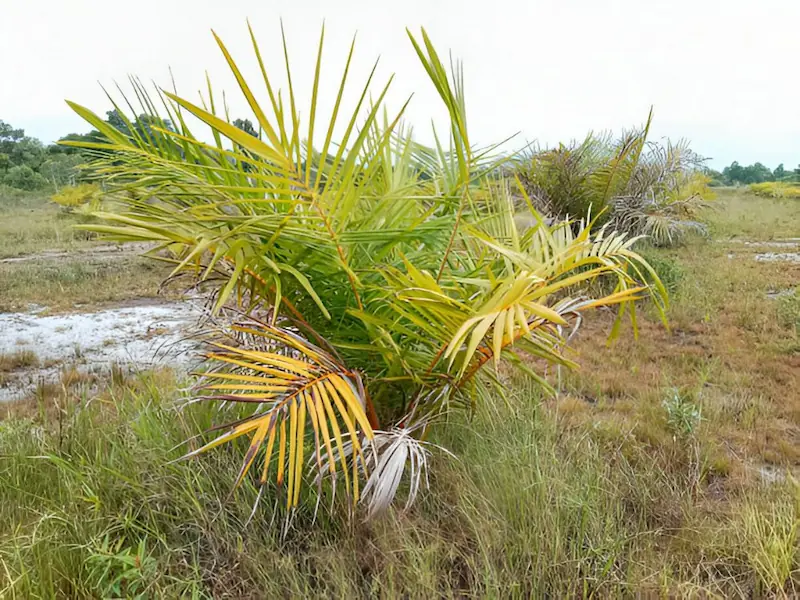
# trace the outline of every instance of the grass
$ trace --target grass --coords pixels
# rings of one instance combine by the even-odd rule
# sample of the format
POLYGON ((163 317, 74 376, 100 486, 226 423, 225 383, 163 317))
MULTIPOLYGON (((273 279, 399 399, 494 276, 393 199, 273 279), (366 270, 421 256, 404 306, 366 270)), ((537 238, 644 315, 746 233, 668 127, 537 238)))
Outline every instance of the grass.
POLYGON ((34 352, 30 350, 20 350, 10 353, 0 353, 0 373, 7 372, 22 368, 37 366, 40 361, 34 352))
POLYGON ((148 259, 139 258, 134 251, 92 253, 101 246, 94 234, 78 230, 73 226, 80 224, 82 217, 68 212, 52 203, 45 197, 34 194, 19 194, 13 198, 2 196, 0 191, 0 311, 10 312, 24 310, 31 304, 43 305, 52 311, 73 310, 76 306, 88 306, 140 298, 151 298, 159 294, 159 286, 169 272, 169 268, 148 259), (17 257, 25 260, 2 260, 17 257))
POLYGON ((102 256, 98 258, 78 256, 0 264, 0 310, 9 312, 23 310, 30 304, 46 305, 51 311, 73 310, 77 306, 88 306, 139 298, 156 297, 159 293, 159 286, 169 271, 164 265, 133 255, 113 258, 102 256))
POLYGON ((710 222, 712 234, 719 239, 740 238, 755 240, 767 240, 797 237, 800 223, 800 203, 796 199, 780 198, 759 198, 743 188, 729 189, 718 188, 719 200, 705 216, 710 222))
POLYGON ((6 406, 0 426, 0 598, 101 597, 495 597, 796 597, 800 592, 800 361, 795 296, 767 299, 767 291, 792 289, 800 278, 800 264, 755 262, 756 249, 735 239, 766 240, 797 235, 800 213, 784 201, 724 191, 712 216, 715 241, 697 241, 677 250, 648 250, 672 287, 671 332, 666 332, 650 314, 639 315, 641 338, 627 334, 609 348, 605 336, 612 317, 589 320, 576 337, 579 372, 549 374, 561 389, 557 398, 545 398, 527 381, 508 378, 509 399, 485 406, 470 419, 455 417, 430 440, 454 451, 458 460, 435 451, 429 491, 405 514, 396 509, 370 523, 348 518, 342 503, 319 511, 315 526, 310 493, 285 536, 275 489, 269 488, 248 524, 256 491, 249 482, 229 499, 244 448, 226 447, 195 461, 169 463, 185 450, 175 446, 220 419, 204 404, 176 412, 174 402, 184 397, 183 382, 166 371, 132 376, 119 370, 106 382, 64 375, 58 385, 42 387, 33 399, 6 406))
MULTIPOLYGON (((483 409, 470 423, 456 418, 436 440, 459 452, 460 460, 437 455, 430 493, 407 514, 394 512, 367 524, 347 519, 339 506, 332 517, 322 510, 313 529, 302 512, 285 538, 272 516, 274 490, 269 491, 252 521, 246 525, 256 490, 246 484, 233 500, 227 498, 239 461, 239 453, 223 450, 200 461, 169 463, 165 459, 180 455, 173 447, 214 418, 205 406, 176 413, 171 403, 182 395, 168 373, 155 373, 114 382, 101 396, 90 400, 79 389, 39 401, 50 406, 31 417, 19 406, 0 425, 0 444, 9 451, 0 460, 0 581, 3 597, 211 597, 215 598, 380 596, 385 597, 604 597, 624 595, 716 595, 730 597, 795 589, 799 488, 792 482, 777 483, 723 501, 705 493, 697 495, 688 481, 693 475, 676 442, 655 451, 598 428, 564 426, 563 416, 538 398, 535 389, 518 380, 511 401, 483 409)), ((312 499, 307 497, 306 515, 313 511, 312 499)))
POLYGON ((65 211, 49 201, 46 196, 27 194, 15 200, 0 196, 0 259, 51 250, 68 250, 90 246, 95 242, 95 234, 73 229, 74 225, 80 222, 79 217, 65 211))

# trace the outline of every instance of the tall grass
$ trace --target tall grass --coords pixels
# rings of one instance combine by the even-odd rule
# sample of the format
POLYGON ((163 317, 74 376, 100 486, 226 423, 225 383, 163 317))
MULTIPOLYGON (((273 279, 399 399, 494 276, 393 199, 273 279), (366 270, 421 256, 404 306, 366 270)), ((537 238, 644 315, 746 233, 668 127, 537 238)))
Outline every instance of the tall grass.
MULTIPOLYGON (((250 509, 257 490, 247 482, 236 492, 241 502, 228 499, 241 454, 231 446, 200 461, 167 463, 163 456, 180 456, 174 446, 212 421, 208 406, 197 405, 178 414, 173 405, 183 394, 170 377, 156 372, 127 382, 117 382, 103 398, 60 399, 31 418, 13 414, 0 423, 0 597, 10 598, 151 597, 239 598, 290 597, 600 597, 646 595, 747 597, 751 595, 798 591, 797 514, 791 484, 774 484, 726 510, 710 511, 688 491, 685 467, 665 453, 631 443, 629 432, 569 427, 541 398, 535 386, 517 379, 508 403, 485 404, 471 421, 456 416, 433 439, 457 452, 459 459, 436 453, 430 492, 406 514, 394 509, 367 525, 320 509, 316 528, 293 527, 283 537, 273 507, 278 495, 269 489, 251 520, 250 509)), ((314 504, 312 494, 304 492, 301 503, 314 504)), ((310 519, 311 511, 300 511, 297 518, 310 519)))

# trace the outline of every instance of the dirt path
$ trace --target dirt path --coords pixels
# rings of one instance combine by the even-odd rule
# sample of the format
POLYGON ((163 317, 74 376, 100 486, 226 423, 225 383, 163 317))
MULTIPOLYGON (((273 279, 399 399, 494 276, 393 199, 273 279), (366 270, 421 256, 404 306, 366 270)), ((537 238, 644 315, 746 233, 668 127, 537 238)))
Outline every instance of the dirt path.
POLYGON ((64 251, 47 251, 39 253, 25 255, 5 258, 0 259, 0 264, 18 263, 42 260, 56 260, 72 258, 83 255, 89 256, 93 259, 112 260, 119 258, 123 258, 142 253, 151 248, 153 244, 145 243, 126 243, 124 244, 106 244, 64 251))

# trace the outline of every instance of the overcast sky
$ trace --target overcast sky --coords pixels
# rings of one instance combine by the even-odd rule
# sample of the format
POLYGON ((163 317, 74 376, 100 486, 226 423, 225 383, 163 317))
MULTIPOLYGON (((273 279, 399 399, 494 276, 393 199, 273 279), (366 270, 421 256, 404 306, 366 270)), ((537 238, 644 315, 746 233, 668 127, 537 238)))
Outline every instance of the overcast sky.
POLYGON ((360 81, 380 54, 379 82, 396 73, 390 97, 393 108, 414 92, 407 115, 421 138, 427 140, 430 120, 442 120, 442 109, 407 38, 404 28, 425 26, 442 55, 449 50, 464 61, 470 131, 474 142, 491 143, 520 131, 517 142, 555 143, 583 136, 590 130, 619 129, 641 123, 654 104, 653 136, 688 137, 696 151, 713 158, 711 165, 720 168, 734 160, 795 167, 800 161, 800 0, 516 0, 475 1, 233 0, 0 0, 0 118, 47 142, 73 131, 89 130, 63 102, 66 97, 101 113, 109 108, 97 81, 110 86, 132 74, 168 87, 170 65, 181 95, 196 99, 207 68, 217 88, 227 89, 233 116, 248 116, 209 31, 214 28, 246 71, 256 77, 244 19, 251 19, 270 70, 281 67, 279 18, 283 18, 289 41, 295 83, 302 94, 309 90, 320 27, 326 21, 323 93, 335 89, 351 37, 358 31, 353 83, 360 81))

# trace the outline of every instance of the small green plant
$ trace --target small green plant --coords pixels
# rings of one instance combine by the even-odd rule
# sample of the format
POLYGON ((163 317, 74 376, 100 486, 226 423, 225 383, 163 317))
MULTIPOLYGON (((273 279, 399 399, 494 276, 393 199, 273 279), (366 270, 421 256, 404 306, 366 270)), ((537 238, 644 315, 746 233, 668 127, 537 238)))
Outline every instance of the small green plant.
POLYGON ((800 332, 800 285, 791 293, 778 298, 777 311, 778 321, 783 327, 794 328, 796 332, 800 332))
POLYGON ((113 542, 106 535, 95 547, 91 549, 87 561, 91 581, 93 582, 100 597, 107 598, 147 598, 146 588, 155 571, 157 561, 148 552, 144 538, 134 547, 124 545, 126 540, 121 538, 113 542))
POLYGON ((702 419, 701 409, 677 388, 672 388, 662 404, 666 412, 667 422, 669 428, 675 438, 680 439, 685 439, 693 437, 702 419))

